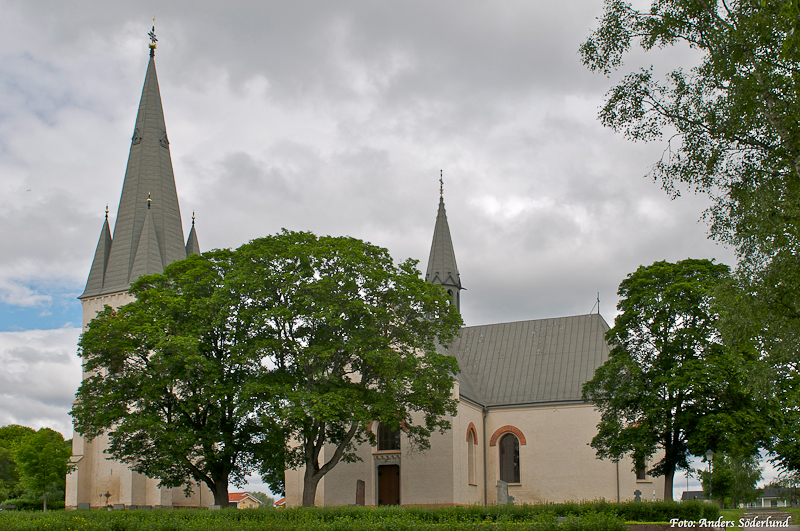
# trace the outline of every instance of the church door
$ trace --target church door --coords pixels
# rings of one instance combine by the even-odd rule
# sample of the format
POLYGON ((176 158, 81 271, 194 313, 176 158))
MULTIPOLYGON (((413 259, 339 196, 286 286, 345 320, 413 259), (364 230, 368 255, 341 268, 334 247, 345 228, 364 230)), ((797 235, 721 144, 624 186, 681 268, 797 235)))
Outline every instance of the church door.
POLYGON ((400 469, 399 465, 382 465, 378 467, 378 505, 400 505, 400 469))

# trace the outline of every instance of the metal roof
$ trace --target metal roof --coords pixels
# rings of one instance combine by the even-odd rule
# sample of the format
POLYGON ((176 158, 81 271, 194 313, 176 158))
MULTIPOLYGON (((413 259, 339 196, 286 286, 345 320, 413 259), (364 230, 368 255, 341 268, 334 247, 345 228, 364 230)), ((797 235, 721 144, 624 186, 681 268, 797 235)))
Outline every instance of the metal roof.
POLYGON ((594 371, 608 359, 609 349, 604 336, 609 327, 603 318, 597 314, 465 327, 448 350, 458 361, 461 372, 459 376, 462 397, 484 406, 542 403, 581 400, 583 384, 593 377, 594 371))
POLYGON ((179 206, 154 59, 151 55, 148 66, 137 115, 120 202, 115 223, 113 238, 108 238, 106 225, 102 232, 85 290, 80 299, 127 290, 132 282, 142 275, 161 272, 164 266, 187 257, 187 245, 184 241, 179 206))

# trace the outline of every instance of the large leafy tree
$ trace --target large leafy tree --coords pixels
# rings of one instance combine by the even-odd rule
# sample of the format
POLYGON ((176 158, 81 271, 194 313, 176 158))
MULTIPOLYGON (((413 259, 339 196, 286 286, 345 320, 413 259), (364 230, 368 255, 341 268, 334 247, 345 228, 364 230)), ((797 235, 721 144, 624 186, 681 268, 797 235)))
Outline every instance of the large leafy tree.
POLYGON ((354 443, 374 438, 368 427, 374 420, 404 431, 410 444, 426 449, 431 432, 448 428, 447 415, 454 415, 453 376, 457 371, 456 359, 437 350, 437 344, 450 344, 462 324, 460 316, 441 287, 424 282, 412 259, 396 265, 386 250, 350 237, 317 237, 311 233, 287 232, 253 241, 235 252, 237 278, 228 286, 239 298, 237 305, 257 326, 251 333, 269 365, 274 367, 275 377, 263 389, 263 400, 275 401, 287 438, 294 442, 286 450, 287 467, 304 466, 303 506, 313 505, 318 483, 338 462, 356 460, 354 443))
POLYGON ((627 454, 632 455, 634 463, 643 463, 657 454, 661 457, 651 468, 650 474, 665 478, 665 499, 672 499, 674 472, 678 469, 688 469, 690 455, 701 455, 707 450, 724 448, 738 439, 752 449, 756 441, 742 436, 742 425, 756 429, 761 421, 745 382, 750 360, 723 347, 716 327, 718 316, 713 307, 711 291, 729 272, 729 267, 706 260, 687 259, 677 263, 661 262, 641 267, 621 282, 618 292, 620 313, 605 337, 612 347, 607 361, 596 370, 593 378, 584 385, 583 396, 594 403, 601 414, 598 433, 591 442, 599 457, 617 460, 627 454))
POLYGON ((231 251, 216 251, 168 265, 162 274, 141 277, 129 290, 137 300, 116 310, 107 306, 91 323, 79 342, 88 375, 80 386, 72 413, 77 431, 90 439, 106 432, 109 436, 109 452, 134 470, 159 479, 162 486, 178 487, 194 481, 205 483, 214 494, 215 505, 228 505, 228 484, 243 485, 245 477, 280 455, 283 439, 269 424, 264 405, 251 400, 253 388, 266 373, 250 339, 253 325, 239 309, 236 300, 224 285, 231 270, 231 251))
POLYGON ((678 69, 659 79, 653 67, 627 73, 609 93, 599 116, 604 124, 634 140, 653 141, 669 136, 663 156, 653 167, 651 175, 676 196, 683 186, 708 194, 713 201, 707 212, 713 236, 736 247, 740 264, 726 302, 729 323, 722 328, 739 350, 755 350, 773 371, 762 380, 779 384, 765 385, 762 391, 767 402, 784 404, 780 413, 775 415, 770 446, 784 470, 800 470, 800 442, 796 439, 800 422, 800 401, 798 379, 800 321, 800 185, 800 0, 655 0, 648 9, 639 9, 622 0, 606 0, 605 12, 598 27, 581 47, 582 60, 590 69, 607 74, 621 67, 627 54, 637 45, 646 51, 683 45, 695 49, 698 64, 689 70, 678 69))
POLYGON ((7 497, 17 497, 22 494, 24 488, 20 482, 20 475, 15 456, 16 449, 21 441, 29 435, 36 432, 31 428, 15 424, 0 427, 0 499, 4 499, 7 497))
POLYGON ((47 511, 47 490, 54 487, 61 491, 62 496, 66 481, 66 476, 70 468, 70 458, 72 453, 71 444, 63 439, 59 432, 46 428, 41 429, 24 437, 16 447, 15 455, 20 474, 21 483, 33 493, 42 494, 43 504, 43 510, 47 511))

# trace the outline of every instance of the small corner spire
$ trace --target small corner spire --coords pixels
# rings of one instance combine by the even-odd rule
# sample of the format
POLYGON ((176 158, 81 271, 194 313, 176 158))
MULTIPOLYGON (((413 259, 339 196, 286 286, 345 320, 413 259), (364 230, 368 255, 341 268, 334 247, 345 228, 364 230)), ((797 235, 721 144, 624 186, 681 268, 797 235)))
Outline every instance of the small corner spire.
POLYGON ((152 201, 150 192, 148 192, 147 206, 148 210, 151 208, 151 203, 152 201))
POLYGON ((154 57, 156 46, 157 40, 154 28, 155 16, 153 18, 153 25, 150 32, 147 34, 150 38, 150 42, 149 46, 150 50, 150 57, 154 57))
POLYGON ((443 170, 440 169, 440 180, 439 178, 440 186, 440 198, 443 198, 443 170))

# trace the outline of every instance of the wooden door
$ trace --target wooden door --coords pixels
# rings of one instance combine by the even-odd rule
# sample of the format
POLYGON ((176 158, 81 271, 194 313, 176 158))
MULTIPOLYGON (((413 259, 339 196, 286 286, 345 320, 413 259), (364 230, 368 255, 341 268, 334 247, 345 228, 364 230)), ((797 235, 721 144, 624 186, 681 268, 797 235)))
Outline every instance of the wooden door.
POLYGON ((400 505, 400 466, 396 465, 384 465, 378 466, 378 505, 400 505))

